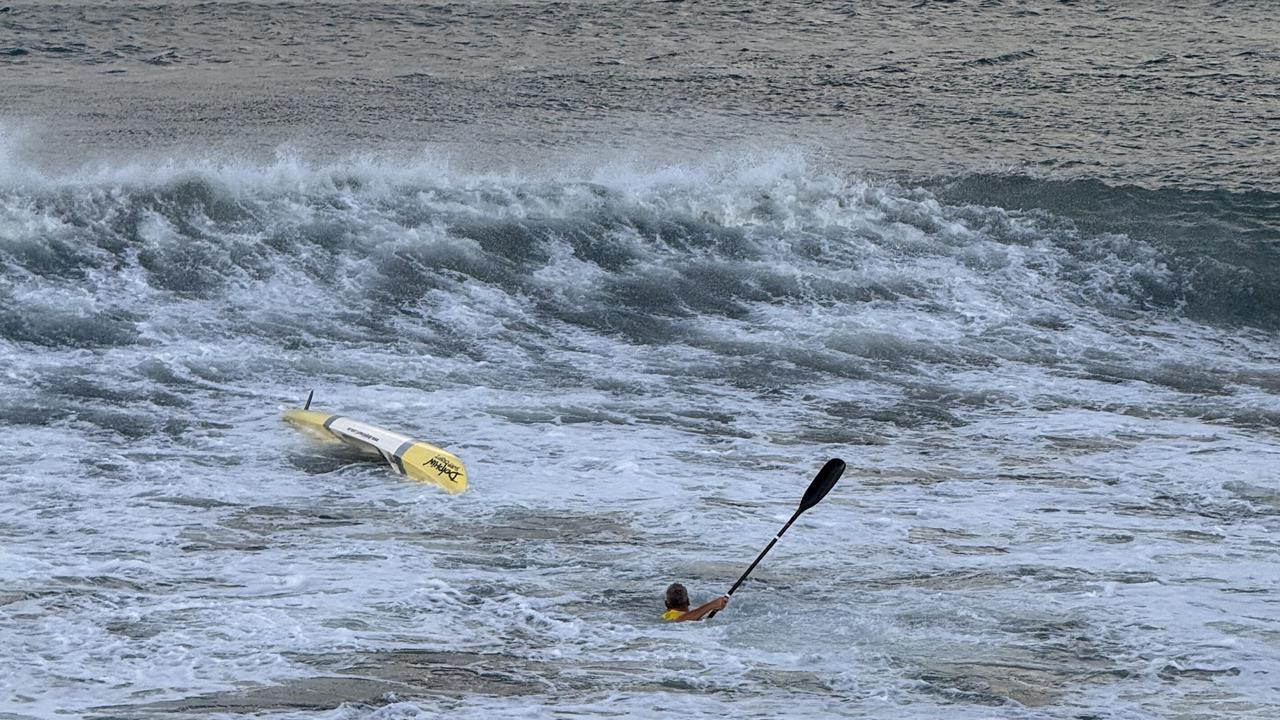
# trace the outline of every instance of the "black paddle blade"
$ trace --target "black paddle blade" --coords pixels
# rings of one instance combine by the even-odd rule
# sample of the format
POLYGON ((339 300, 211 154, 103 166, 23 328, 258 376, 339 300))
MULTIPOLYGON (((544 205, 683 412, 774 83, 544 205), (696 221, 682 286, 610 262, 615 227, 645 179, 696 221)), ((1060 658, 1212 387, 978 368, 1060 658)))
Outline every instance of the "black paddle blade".
POLYGON ((838 458, 829 459, 815 477, 806 491, 799 505, 798 514, 812 507, 822 500, 834 486, 842 475, 846 467, 844 461, 838 458))

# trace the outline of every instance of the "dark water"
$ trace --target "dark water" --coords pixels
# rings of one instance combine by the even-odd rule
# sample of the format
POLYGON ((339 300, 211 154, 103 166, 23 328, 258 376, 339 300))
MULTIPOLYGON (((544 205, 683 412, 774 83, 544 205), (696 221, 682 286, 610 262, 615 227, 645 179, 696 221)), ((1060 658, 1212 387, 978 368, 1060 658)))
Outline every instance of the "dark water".
POLYGON ((197 3, 133 3, 12 4, 1 16, 4 95, 0 111, 39 139, 30 151, 66 160, 155 153, 197 144, 225 152, 269 149, 286 142, 317 150, 416 151, 425 143, 461 146, 489 161, 615 148, 661 158, 724 148, 798 146, 848 167, 924 174, 1008 171, 1094 179, 1117 185, 1276 190, 1277 129, 1280 125, 1280 57, 1274 8, 1269 2, 1165 3, 1136 7, 1120 3, 1008 2, 772 3, 762 6, 715 3, 197 3))
POLYGON ((1280 529, 1280 152, 1280 25, 1271 3, 773 3, 85 3, 0 5, 0 526, 0 716, 389 718, 453 715, 495 717, 1274 718, 1280 711, 1277 540, 1280 529), (455 499, 294 435, 279 416, 312 388, 320 406, 446 445, 468 463, 474 487, 455 499), (689 627, 656 624, 661 588, 680 578, 698 599, 723 591, 788 516, 811 475, 833 455, 850 464, 835 492, 794 527, 716 622, 689 627))

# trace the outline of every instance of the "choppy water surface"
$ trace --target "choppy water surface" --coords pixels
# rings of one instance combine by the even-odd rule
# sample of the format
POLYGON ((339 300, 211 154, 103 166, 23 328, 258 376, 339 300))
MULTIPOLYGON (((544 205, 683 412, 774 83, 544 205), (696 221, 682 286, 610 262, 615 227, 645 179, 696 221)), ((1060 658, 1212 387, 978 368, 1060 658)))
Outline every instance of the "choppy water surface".
POLYGON ((103 5, 9 5, 1 41, 0 308, 0 716, 390 718, 454 714, 479 717, 1271 718, 1280 714, 1280 444, 1280 202, 1274 170, 1275 22, 1264 4, 1197 5, 1161 12, 1050 4, 734 8, 722 5, 103 5), (296 434, 279 417, 314 387, 317 405, 445 445, 469 463, 473 489, 453 498, 296 434), (671 626, 657 622, 664 585, 681 579, 699 602, 725 590, 790 514, 812 475, 833 455, 850 465, 839 486, 798 522, 715 621, 671 626))
POLYGON ((221 156, 289 144, 323 150, 416 152, 426 143, 466 148, 468 157, 506 163, 516 156, 577 157, 585 145, 680 159, 713 148, 800 146, 854 169, 913 173, 1019 171, 1147 184, 1217 188, 1280 187, 1274 170, 1280 122, 1280 24, 1271 2, 1102 3, 1048 2, 883 2, 875 3, 575 2, 168 2, 147 4, 102 0, 98 2, 14 3, 0 14, 1 113, 19 121, 12 130, 39 137, 39 154, 73 165, 85 158, 215 147, 221 156))

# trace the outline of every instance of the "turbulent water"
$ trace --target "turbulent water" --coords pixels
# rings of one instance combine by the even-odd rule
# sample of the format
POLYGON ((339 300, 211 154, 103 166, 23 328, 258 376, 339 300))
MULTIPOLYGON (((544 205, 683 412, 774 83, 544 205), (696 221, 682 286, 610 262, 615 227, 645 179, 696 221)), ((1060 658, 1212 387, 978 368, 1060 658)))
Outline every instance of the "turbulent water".
POLYGON ((763 8, 725 3, 73 3, 0 6, 0 704, 0 718, 812 717, 920 718, 1272 718, 1280 716, 1280 182, 1280 24, 1270 3, 1231 2, 1138 10, 1083 3, 770 4, 763 8), (457 498, 295 433, 280 417, 314 388, 316 406, 441 444, 467 461, 472 488, 457 498), (679 579, 699 602, 724 592, 793 511, 808 482, 830 456, 849 463, 833 493, 802 517, 712 622, 662 625, 662 590, 679 579))

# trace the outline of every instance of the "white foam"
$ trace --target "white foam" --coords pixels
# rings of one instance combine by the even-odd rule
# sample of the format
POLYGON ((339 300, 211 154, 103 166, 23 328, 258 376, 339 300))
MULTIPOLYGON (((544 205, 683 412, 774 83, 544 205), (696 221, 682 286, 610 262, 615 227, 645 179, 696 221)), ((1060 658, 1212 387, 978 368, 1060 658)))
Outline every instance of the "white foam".
POLYGON ((185 293, 154 287, 133 249, 78 279, 15 271, 5 292, 25 309, 134 312, 139 341, 97 348, 0 344, 7 413, 49 412, 49 423, 13 420, 0 459, 2 529, 0 647, 22 695, 0 699, 0 711, 38 717, 224 693, 340 673, 316 657, 371 658, 362 675, 394 674, 377 653, 402 650, 483 654, 485 671, 526 681, 514 694, 438 690, 424 680, 376 707, 341 705, 322 717, 403 717, 449 713, 504 717, 569 714, 960 717, 990 717, 975 688, 990 687, 1001 717, 1069 717, 1102 703, 1134 717, 1177 712, 1179 700, 1207 689, 1266 705, 1267 680, 1248 671, 1275 659, 1264 610, 1273 596, 1275 512, 1267 510, 1274 450, 1267 428, 1211 418, 1279 408, 1265 377, 1277 360, 1274 338, 1136 309, 1123 278, 1158 269, 1149 258, 1098 261, 1083 285, 1063 268, 1078 261, 1032 220, 994 207, 974 221, 921 191, 842 177, 785 154, 656 167, 607 163, 578 174, 466 173, 440 157, 314 165, 289 154, 268 165, 182 161, 4 181, 0 221, 14 242, 43 242, 71 226, 66 211, 103 233, 124 205, 193 178, 248 208, 242 225, 150 205, 137 242, 151 248, 204 247, 228 271, 210 291, 185 293), (473 490, 456 498, 313 444, 279 422, 279 406, 298 402, 314 387, 318 405, 445 444, 468 462, 473 490), (738 298, 740 312, 669 313, 674 337, 635 338, 545 309, 611 310, 613 283, 683 274, 703 262, 753 287, 786 285, 779 296, 738 298), (723 592, 788 517, 822 459, 844 456, 850 469, 830 496, 798 521, 714 623, 663 625, 656 620, 665 583, 681 579, 699 600, 723 592), (384 262, 428 248, 464 262, 522 267, 520 276, 433 275, 427 260, 395 288, 384 262), (546 220, 531 260, 491 257, 483 241, 454 229, 479 219, 503 231, 546 220), (634 218, 594 238, 619 250, 618 270, 593 261, 553 219, 587 233, 600 212, 634 218), (643 228, 651 218, 705 226, 715 242, 743 241, 741 255, 643 228), (1233 377, 1227 392, 1196 392, 1196 370, 1233 377), (264 272, 228 258, 269 244, 264 272), (24 201, 81 192, 71 212, 24 201))

